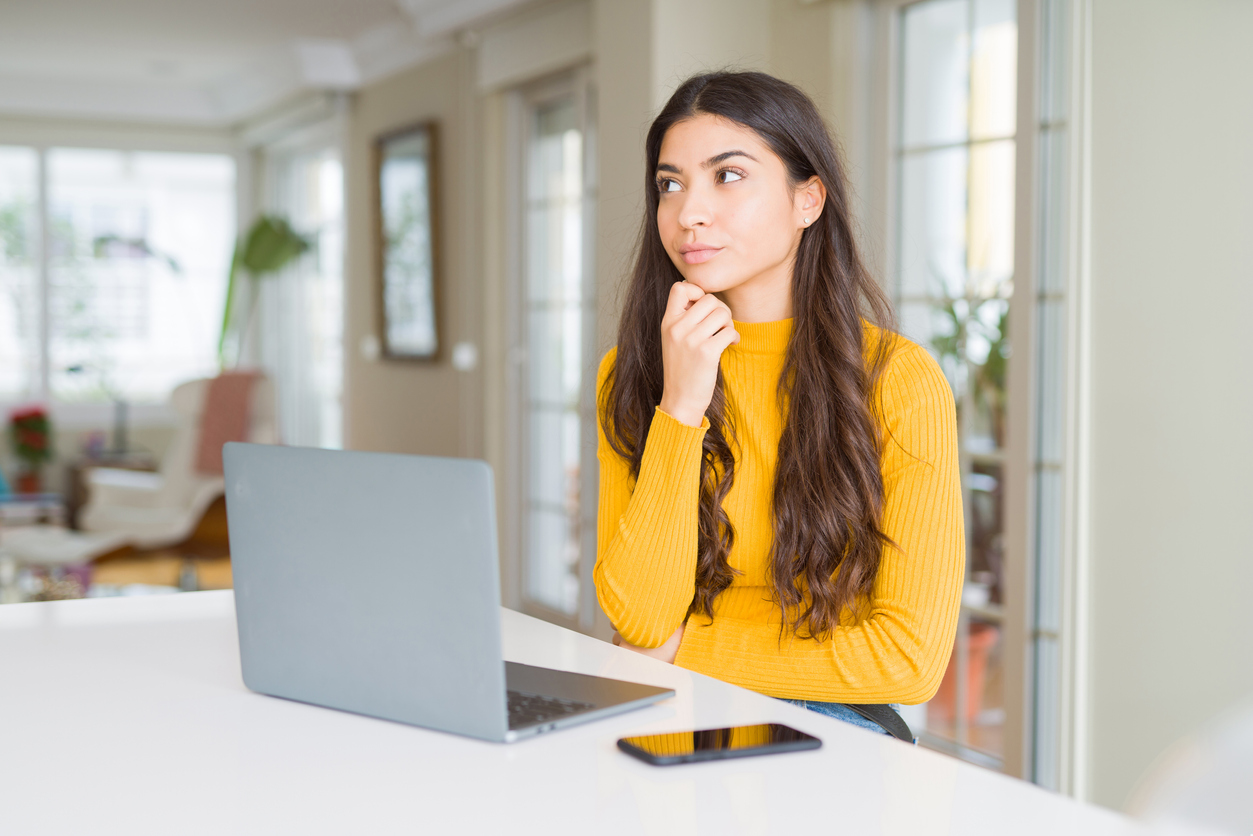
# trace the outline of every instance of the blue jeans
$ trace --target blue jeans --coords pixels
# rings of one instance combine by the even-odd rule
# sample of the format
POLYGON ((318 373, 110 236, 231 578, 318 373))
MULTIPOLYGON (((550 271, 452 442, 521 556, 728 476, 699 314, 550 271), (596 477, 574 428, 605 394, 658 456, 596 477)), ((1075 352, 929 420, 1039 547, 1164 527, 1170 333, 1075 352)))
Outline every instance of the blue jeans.
MULTIPOLYGON (((785 701, 826 716, 841 720, 856 726, 890 736, 892 735, 876 723, 865 718, 845 705, 838 703, 785 699, 785 701)), ((892 709, 899 714, 899 705, 891 704, 892 709)))

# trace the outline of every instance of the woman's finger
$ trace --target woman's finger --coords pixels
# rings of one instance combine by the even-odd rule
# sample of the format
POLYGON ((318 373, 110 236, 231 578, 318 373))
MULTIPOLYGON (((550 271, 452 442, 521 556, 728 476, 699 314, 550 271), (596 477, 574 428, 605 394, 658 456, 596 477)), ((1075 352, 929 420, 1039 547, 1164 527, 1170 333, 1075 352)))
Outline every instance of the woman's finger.
POLYGON ((675 282, 670 289, 666 310, 663 316, 663 323, 676 320, 699 299, 706 295, 698 286, 685 282, 675 282))
POLYGON ((731 313, 725 306, 714 308, 690 333, 699 339, 708 339, 733 323, 733 319, 731 313))
POLYGON ((692 304, 671 327, 672 334, 678 338, 682 338, 694 332, 705 318, 720 307, 725 307, 723 303, 711 294, 707 294, 692 304))
POLYGON ((740 342, 740 334, 737 332, 732 324, 725 327, 720 331, 715 334, 708 340, 708 344, 711 348, 716 349, 719 355, 729 346, 740 342))

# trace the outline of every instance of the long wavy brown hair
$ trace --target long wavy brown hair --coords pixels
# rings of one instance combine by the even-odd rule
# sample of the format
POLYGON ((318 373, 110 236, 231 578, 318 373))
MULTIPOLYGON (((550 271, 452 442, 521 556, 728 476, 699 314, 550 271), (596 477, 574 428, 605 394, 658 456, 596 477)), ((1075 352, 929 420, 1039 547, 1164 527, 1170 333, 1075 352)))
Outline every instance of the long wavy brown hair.
MULTIPOLYGON (((792 269, 793 328, 778 388, 780 408, 786 410, 773 489, 773 542, 769 568, 774 597, 786 625, 799 635, 822 639, 838 625, 841 613, 871 591, 883 548, 892 544, 881 528, 884 489, 881 472, 881 439, 874 393, 887 358, 887 338, 866 346, 862 318, 890 332, 895 328, 890 304, 858 255, 843 162, 813 102, 795 86, 758 72, 717 72, 691 77, 677 89, 650 127, 646 141, 646 199, 635 259, 620 321, 615 365, 599 396, 600 419, 611 447, 628 462, 637 479, 648 432, 664 386, 660 325, 672 283, 684 280, 664 249, 657 227, 659 193, 655 180, 662 140, 671 126, 699 114, 711 114, 753 130, 783 162, 794 187, 816 176, 828 191, 823 213, 803 231, 792 269)), ((700 488, 696 591, 688 612, 712 616, 714 599, 731 584, 735 572, 727 561, 736 534, 722 505, 735 476, 734 433, 720 371, 714 395, 706 414, 710 425, 703 442, 700 488)))

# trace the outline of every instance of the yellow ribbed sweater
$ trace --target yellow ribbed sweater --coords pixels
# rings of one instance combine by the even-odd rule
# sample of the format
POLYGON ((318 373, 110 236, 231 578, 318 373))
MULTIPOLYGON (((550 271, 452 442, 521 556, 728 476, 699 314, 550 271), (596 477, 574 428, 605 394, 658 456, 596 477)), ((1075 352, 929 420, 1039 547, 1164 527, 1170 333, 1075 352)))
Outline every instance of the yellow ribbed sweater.
MULTIPOLYGON (((785 417, 775 394, 792 325, 791 319, 767 323, 734 323, 742 341, 722 353, 721 368, 737 433, 735 479, 723 505, 737 535, 728 562, 740 572, 715 601, 713 619, 695 614, 688 622, 674 664, 775 697, 846 703, 921 703, 937 691, 952 648, 959 612, 965 553, 954 399, 936 360, 920 346, 894 334, 878 393, 885 440, 882 467, 885 488, 883 530, 901 549, 885 548, 871 597, 843 615, 840 626, 823 642, 786 632, 780 642, 780 610, 773 602, 767 567, 772 535, 771 501, 778 446, 785 417)), ((637 482, 631 478, 628 463, 609 447, 602 425, 599 432, 598 556, 593 574, 599 603, 626 641, 642 647, 660 647, 683 622, 695 591, 701 446, 708 423, 692 428, 657 409, 651 424, 637 482)), ((600 393, 617 351, 612 348, 601 362, 596 389, 600 393)), ((866 344, 871 347, 884 333, 867 323, 866 344)))

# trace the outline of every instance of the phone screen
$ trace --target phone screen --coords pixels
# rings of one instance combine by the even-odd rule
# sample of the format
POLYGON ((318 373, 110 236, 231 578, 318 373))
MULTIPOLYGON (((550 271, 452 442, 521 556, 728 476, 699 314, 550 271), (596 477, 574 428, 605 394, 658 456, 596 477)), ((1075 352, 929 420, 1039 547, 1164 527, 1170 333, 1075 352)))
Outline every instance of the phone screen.
POLYGON ((771 723, 754 725, 630 737, 618 740, 618 745, 623 751, 651 764, 664 765, 819 748, 822 744, 818 738, 782 724, 771 723))

